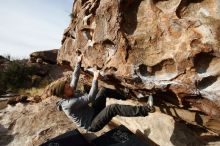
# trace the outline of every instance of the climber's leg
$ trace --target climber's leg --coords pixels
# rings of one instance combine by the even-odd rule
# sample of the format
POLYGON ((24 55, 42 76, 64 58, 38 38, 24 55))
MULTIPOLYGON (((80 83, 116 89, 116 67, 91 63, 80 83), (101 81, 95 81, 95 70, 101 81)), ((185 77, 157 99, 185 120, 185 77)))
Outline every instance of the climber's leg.
POLYGON ((111 89, 107 88, 104 89, 106 89, 105 93, 107 97, 121 100, 126 100, 126 97, 120 93, 116 90, 111 89))
POLYGON ((87 130, 94 132, 101 130, 113 117, 117 115, 122 116, 129 117, 146 116, 149 114, 147 113, 151 111, 150 110, 147 106, 134 106, 126 105, 112 104, 103 109, 93 120, 89 129, 87 130))
POLYGON ((96 97, 95 101, 92 103, 92 107, 94 108, 95 114, 96 115, 103 110, 106 106, 106 97, 107 99, 106 92, 106 88, 101 88, 97 94, 96 97))
POLYGON ((92 103, 92 107, 93 107, 95 111, 95 115, 96 115, 102 111, 106 106, 106 98, 108 97, 117 99, 121 99, 125 100, 125 97, 116 91, 111 89, 102 87, 97 94, 96 97, 95 101, 92 103))

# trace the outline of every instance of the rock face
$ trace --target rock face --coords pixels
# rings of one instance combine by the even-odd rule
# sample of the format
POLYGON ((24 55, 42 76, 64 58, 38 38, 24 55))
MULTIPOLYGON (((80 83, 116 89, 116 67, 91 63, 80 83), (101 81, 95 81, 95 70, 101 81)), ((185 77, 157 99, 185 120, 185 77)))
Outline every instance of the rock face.
POLYGON ((72 20, 68 28, 65 30, 61 48, 58 57, 59 64, 69 63, 74 66, 74 58, 77 50, 84 54, 83 66, 85 70, 94 66, 98 66, 102 71, 114 74, 105 81, 113 84, 119 89, 128 89, 130 95, 139 96, 143 96, 148 94, 161 92, 165 94, 173 94, 172 99, 166 99, 170 101, 177 100, 175 105, 182 106, 188 105, 189 103, 203 112, 211 116, 220 117, 220 112, 219 108, 220 102, 220 92, 219 88, 220 82, 220 21, 220 1, 216 0, 138 0, 76 0, 73 5, 72 20))

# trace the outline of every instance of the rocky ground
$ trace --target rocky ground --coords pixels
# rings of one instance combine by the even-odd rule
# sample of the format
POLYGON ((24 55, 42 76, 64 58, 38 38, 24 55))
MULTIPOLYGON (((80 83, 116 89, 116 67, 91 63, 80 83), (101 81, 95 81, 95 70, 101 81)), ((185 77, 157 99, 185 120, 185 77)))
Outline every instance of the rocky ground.
MULTIPOLYGON (((55 104, 58 99, 55 97, 50 97, 38 103, 31 103, 25 104, 19 103, 14 106, 10 106, 0 111, 0 145, 3 146, 7 145, 10 146, 36 146, 46 141, 47 140, 72 129, 77 128, 66 116, 63 112, 58 111, 55 104)), ((158 112, 145 117, 137 117, 133 118, 121 117, 118 116, 113 119, 109 125, 99 132, 95 133, 87 133, 84 129, 79 129, 88 140, 94 139, 95 137, 99 136, 104 133, 116 126, 122 124, 129 128, 133 132, 137 135, 143 140, 153 145, 174 146, 189 146, 193 145, 197 146, 208 145, 216 146, 220 145, 220 139, 215 134, 208 132, 200 132, 194 131, 198 128, 192 128, 184 123, 176 121, 173 117, 158 112)), ((120 101, 113 99, 108 99, 108 104, 112 104, 115 103, 136 105, 141 104, 133 101, 120 101)))

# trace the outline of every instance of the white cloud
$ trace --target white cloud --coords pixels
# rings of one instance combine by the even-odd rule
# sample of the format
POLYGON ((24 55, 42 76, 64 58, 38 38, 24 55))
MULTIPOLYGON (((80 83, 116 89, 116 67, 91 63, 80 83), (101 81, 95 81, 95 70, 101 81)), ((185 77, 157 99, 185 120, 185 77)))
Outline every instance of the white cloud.
POLYGON ((72 4, 73 0, 39 0, 35 1, 25 0, 0 0, 0 55, 9 54, 14 57, 27 57, 31 52, 41 50, 46 50, 50 49, 59 48, 61 44, 60 43, 64 29, 68 26, 69 20, 70 20, 69 15, 71 12, 72 4))

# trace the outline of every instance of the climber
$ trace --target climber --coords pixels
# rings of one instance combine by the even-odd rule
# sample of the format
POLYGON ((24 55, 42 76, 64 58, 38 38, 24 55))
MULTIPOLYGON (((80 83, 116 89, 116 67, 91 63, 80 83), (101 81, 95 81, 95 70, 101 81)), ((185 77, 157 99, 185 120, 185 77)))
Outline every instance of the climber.
POLYGON ((116 115, 128 117, 145 116, 149 113, 153 113, 155 110, 152 103, 152 98, 149 98, 151 101, 147 104, 143 106, 135 106, 125 105, 113 104, 106 107, 106 97, 113 97, 117 99, 124 99, 126 98, 114 90, 106 88, 101 88, 98 92, 98 78, 101 76, 99 70, 94 71, 94 75, 91 88, 88 94, 87 93, 81 94, 76 90, 77 83, 79 78, 82 59, 83 55, 79 55, 77 59, 75 69, 72 75, 72 79, 70 83, 67 81, 63 81, 54 85, 51 90, 52 94, 62 98, 57 104, 59 110, 63 110, 67 116, 73 120, 76 125, 85 129, 92 132, 96 132, 100 130, 116 115))

